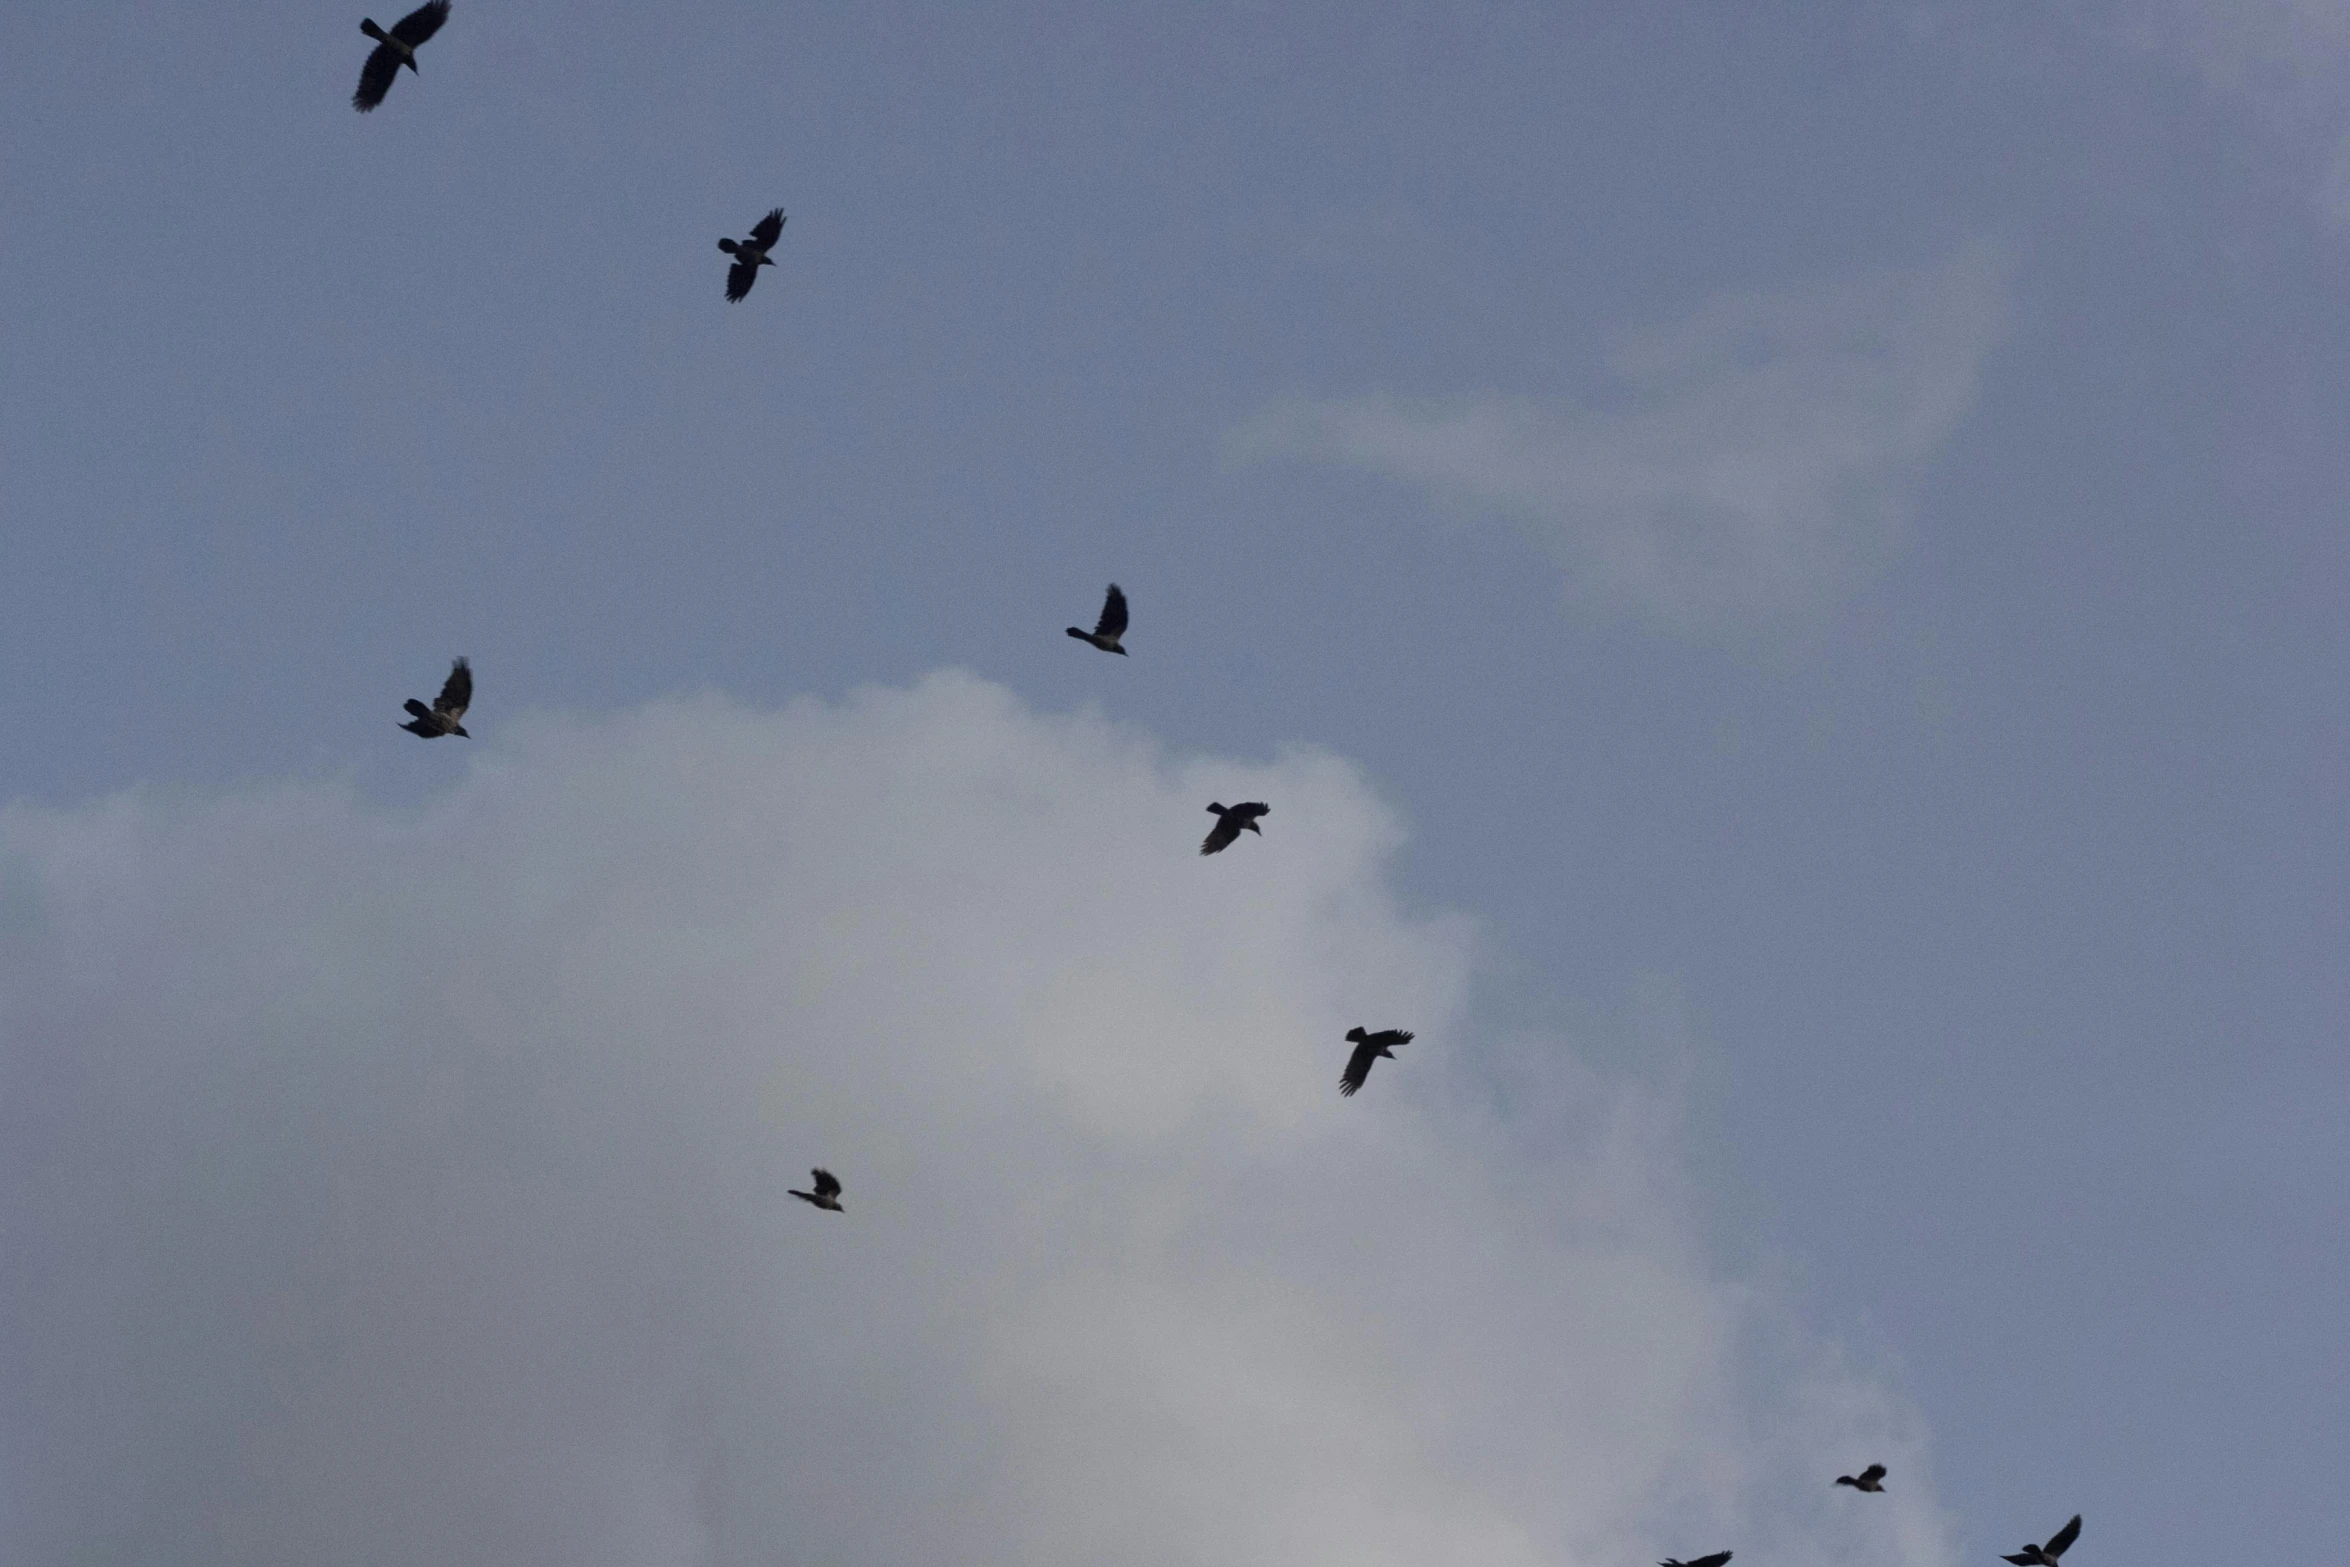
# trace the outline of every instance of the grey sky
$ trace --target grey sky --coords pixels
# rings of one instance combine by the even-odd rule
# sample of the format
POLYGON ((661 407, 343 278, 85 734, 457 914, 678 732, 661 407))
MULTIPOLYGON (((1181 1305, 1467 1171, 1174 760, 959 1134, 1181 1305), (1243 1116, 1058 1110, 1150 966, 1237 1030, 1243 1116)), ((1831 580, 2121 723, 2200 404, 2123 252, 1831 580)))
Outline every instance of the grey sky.
MULTIPOLYGON (((257 1512, 211 1520, 218 1559, 294 1560, 381 1458, 374 1561, 470 1542, 485 1560, 553 1559, 570 1488, 597 1488, 606 1560, 899 1560, 963 1501, 990 1509, 980 1561, 1077 1559, 1107 1523, 1070 1514, 1048 1445, 996 1453, 1008 1409, 1193 1452, 1251 1389, 1291 1386, 1374 1414, 1359 1452, 1315 1451, 1398 1476, 1386 1549, 1541 1562, 1651 1560, 1738 1544, 1741 1563, 1852 1555, 1922 1564, 2009 1550, 2075 1511, 2090 1525, 2069 1561, 2316 1558, 2349 1532, 2343 154, 2350 36, 2327 7, 1221 5, 1147 17, 1074 5, 622 8, 463 1, 417 77, 363 120, 346 106, 364 48, 350 13, 13 5, 0 21, 0 832, 11 1261, 0 1539, 39 1558, 186 1560, 179 1543, 216 1487, 257 1512), (808 920, 909 907, 981 929, 987 886, 1043 995, 1091 971, 1067 955, 1074 909, 1113 919, 1104 859, 1162 843, 1167 906, 1134 939, 1261 969, 1261 1037, 1189 972, 1101 959, 1103 993, 1010 1002, 965 978, 820 998, 728 855, 774 796, 787 824, 739 872, 815 888, 808 920), (1139 998, 1197 1026, 1201 1075, 1128 1102, 1119 1075, 1058 1080, 967 1118, 857 1052, 836 1103, 812 1087, 818 1022, 942 1069, 977 1038, 1133 1063, 1086 1003, 1139 998), (1171 1258, 1206 1246, 1226 1337, 1131 1378, 1114 1337, 1067 1382, 945 1307, 880 1312, 892 1281, 1065 1302, 1072 1272, 1138 1333, 1171 1258), (1638 1365, 1693 1365, 1621 1454, 1569 1391, 1622 1342, 1594 1326, 1525 1374, 1547 1409, 1495 1368, 1568 1316, 1595 1225, 1702 1323, 1638 1365), (1022 1128, 1053 1184, 958 1249, 919 1138, 1007 1180, 1022 1128), (865 1432, 834 1486, 746 1501, 812 1434, 718 1384, 740 1375, 865 1432), (478 740, 421 744, 391 727, 462 651, 480 669, 478 740), (1331 1089, 1346 1023, 1424 1029, 1347 1117, 1331 1089), (1345 1377, 1283 1334, 1360 1288, 1383 1303, 1345 1377), (1267 841, 1186 864, 1211 789, 1268 790, 1267 841), (1177 1193, 1209 1175, 1219 1137, 1267 1132, 1262 1188, 1205 1215, 1177 1193), (766 1335, 785 1300, 849 1318, 868 1380, 766 1335), (722 304, 718 235, 789 212, 778 268, 722 304), (393 1002, 461 948, 490 953, 466 982, 464 1026, 407 1018, 393 1002), (1289 871, 1368 899, 1368 959, 1284 899, 1289 871), (845 1168, 851 1213, 769 1213, 813 1139, 845 1168), (301 1354, 252 1325, 223 1269, 324 1312, 301 1354), (822 828, 783 810, 800 768, 874 863, 808 871, 822 828), (1060 636, 1114 577, 1135 608, 1124 660, 1060 636), (1896 1509, 1802 1488, 1874 1452, 1898 1456, 1896 1509), (906 770, 903 819, 844 781, 867 713, 874 757, 906 770), (1028 1271, 978 1255, 980 1240, 1108 1226, 1028 1271), (1082 1130, 1201 1099, 1208 1142, 1082 1130), (416 1365, 444 1351, 512 1363, 513 1402, 416 1365), (1406 1349, 1448 1314, 1475 1322, 1492 1355, 1436 1362, 1406 1349), (922 861, 960 821, 1043 857, 922 861), (449 1194, 478 1160, 515 1183, 511 1207, 475 1214, 449 1194), (1244 885, 1265 951, 1232 959, 1210 936, 1244 885), (531 1479, 461 1503, 470 1453, 506 1453, 531 1479), (906 1445, 927 1412, 990 1452, 906 1445), (887 1513, 862 1486, 905 1484, 936 1516, 887 1513), (600 928, 572 902, 662 890, 600 928), (416 1401, 328 1442, 332 1410, 416 1401), (1364 1134, 1326 1170, 1282 1144, 1364 1134), (1103 795, 1064 835, 1027 814, 1103 795)), ((1135 1494, 1167 1561, 1364 1548, 1362 1498, 1305 1471, 1225 1520, 1135 1494)))

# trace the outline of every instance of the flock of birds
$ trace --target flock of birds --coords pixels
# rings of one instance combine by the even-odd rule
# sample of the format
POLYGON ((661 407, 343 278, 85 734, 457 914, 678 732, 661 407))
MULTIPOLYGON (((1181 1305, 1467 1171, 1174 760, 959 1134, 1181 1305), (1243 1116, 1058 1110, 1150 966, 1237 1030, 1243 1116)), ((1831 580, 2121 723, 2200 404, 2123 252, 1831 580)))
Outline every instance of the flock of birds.
MULTIPOLYGON (((2027 1544, 2018 1552, 2004 1555, 2003 1559, 2017 1567, 2058 1567, 2058 1561, 2079 1535, 2082 1518, 2076 1515, 2044 1544, 2027 1544)), ((1885 1466, 1872 1464, 1858 1476, 1839 1476, 1835 1483, 1868 1492, 1881 1492, 1885 1466)), ((1725 1550, 1688 1561, 1668 1558, 1657 1567, 1725 1567, 1735 1553, 1725 1550)))
MULTIPOLYGON (((352 105, 363 114, 380 106, 402 68, 416 75, 416 50, 440 30, 451 12, 451 0, 429 0, 386 30, 371 19, 363 19, 360 30, 377 44, 365 61, 352 105)), ((412 698, 403 703, 411 721, 398 726, 422 738, 471 737, 462 722, 473 698, 473 675, 467 658, 459 657, 431 704, 412 698)), ((763 266, 770 266, 786 220, 782 208, 774 208, 750 228, 747 239, 719 238, 718 248, 732 258, 723 294, 728 303, 746 299, 763 266)), ((1353 1047, 1338 1083, 1341 1095, 1350 1097, 1364 1087, 1373 1063, 1414 1040, 1414 1032, 1401 1029, 1368 1030, 1356 1025, 1344 1037, 1353 1047)), ((1265 802, 1211 803, 1205 808, 1218 819, 1198 850, 1203 857, 1219 854, 1237 843, 1243 831, 1263 835, 1259 823, 1271 810, 1265 802)), ((1121 587, 1111 583, 1093 630, 1070 625, 1065 634, 1107 653, 1128 656, 1121 642, 1130 625, 1129 603, 1121 587)), ((2077 1514, 2044 1543, 2029 1544, 2002 1559, 2016 1567, 2054 1567, 2079 1535, 2083 1519, 2077 1514)), ((822 1167, 811 1170, 811 1190, 790 1190, 789 1195, 828 1212, 843 1213, 841 1180, 822 1167)), ((1858 1474, 1837 1476, 1833 1484, 1864 1493, 1883 1493, 1887 1467, 1873 1462, 1858 1474)), ((1726 1567, 1735 1553, 1723 1550, 1686 1561, 1668 1557, 1657 1567, 1726 1567)))

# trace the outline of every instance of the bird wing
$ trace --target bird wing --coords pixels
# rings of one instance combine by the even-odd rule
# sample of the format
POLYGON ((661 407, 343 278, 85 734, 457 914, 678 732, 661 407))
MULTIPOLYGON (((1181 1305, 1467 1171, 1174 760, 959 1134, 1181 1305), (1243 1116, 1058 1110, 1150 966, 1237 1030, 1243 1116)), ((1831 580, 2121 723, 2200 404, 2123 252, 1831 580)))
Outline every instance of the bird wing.
POLYGON ((1096 636, 1116 640, 1122 636, 1129 624, 1129 612, 1126 598, 1119 586, 1113 583, 1109 587, 1095 631, 1096 636))
POLYGON ((2041 1559, 2036 1547, 2022 1553, 2003 1555, 2004 1560, 2019 1567, 2030 1567, 2041 1559))
POLYGON ((756 280, 759 269, 755 263, 737 261, 729 270, 725 292, 726 301, 738 302, 745 298, 756 280))
POLYGON ((1375 1047, 1368 1042, 1357 1045, 1351 1054, 1340 1081, 1341 1096, 1352 1096, 1364 1085, 1376 1054, 1375 1047))
POLYGON ((1865 1468, 1858 1478, 1862 1484, 1872 1484, 1882 1479, 1888 1471, 1884 1465, 1873 1463, 1865 1468))
POLYGON ((842 1190, 840 1181, 827 1170, 819 1168, 811 1170, 812 1181, 817 1195, 836 1198, 842 1190))
POLYGON ((1687 1567, 1721 1567, 1732 1559, 1733 1552, 1726 1550, 1688 1562, 1687 1567))
POLYGON ((1245 802, 1229 807, 1228 817, 1237 818, 1245 822, 1257 820, 1269 813, 1269 805, 1262 802, 1245 802))
POLYGON ((2052 1559, 2060 1556, 2076 1541, 2082 1526, 2081 1515, 2076 1515, 2041 1548, 2044 1555, 2052 1559))
POLYGON ((1221 815, 1217 824, 1203 841, 1200 851, 1202 855, 1216 854, 1229 847, 1237 838, 1241 830, 1236 813, 1226 812, 1221 815))
POLYGON ((352 100, 353 107, 361 113, 370 112, 382 102, 398 73, 399 57, 389 46, 379 44, 369 55, 363 65, 361 78, 352 100))
POLYGON ((421 701, 412 698, 406 700, 403 705, 404 710, 419 720, 429 720, 431 716, 431 710, 421 701))
POLYGON ((1410 1043, 1416 1036, 1412 1031, 1391 1029, 1367 1035, 1367 1043, 1374 1047, 1396 1047, 1410 1043))
POLYGON ((461 657, 454 662, 451 672, 434 704, 434 711, 447 714, 451 719, 461 719, 469 707, 473 689, 473 680, 468 661, 461 657))
POLYGON ((404 17, 390 29, 391 35, 412 49, 430 39, 446 21, 451 9, 450 0, 428 0, 427 4, 421 6, 404 17))
POLYGON ((776 244, 786 220, 782 208, 772 210, 752 227, 750 234, 752 241, 763 250, 770 248, 776 244))

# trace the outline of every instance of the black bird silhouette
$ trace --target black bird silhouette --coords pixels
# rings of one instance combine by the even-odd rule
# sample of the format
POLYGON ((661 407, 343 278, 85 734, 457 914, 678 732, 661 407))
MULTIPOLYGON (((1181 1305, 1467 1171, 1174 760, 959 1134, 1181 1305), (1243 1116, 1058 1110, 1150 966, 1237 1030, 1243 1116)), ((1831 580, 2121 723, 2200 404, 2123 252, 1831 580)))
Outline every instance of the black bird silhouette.
POLYGON ((1258 819, 1269 813, 1269 806, 1261 802, 1246 802, 1229 807, 1213 802, 1206 809, 1221 819, 1203 841, 1200 851, 1201 855, 1212 855, 1221 852, 1235 842, 1243 829, 1261 835, 1258 819))
MULTIPOLYGON (((1364 1085, 1374 1059, 1380 1057, 1393 1059, 1392 1048, 1408 1044, 1416 1037, 1412 1031, 1391 1029, 1370 1033, 1358 1025, 1344 1037, 1356 1046, 1341 1077, 1340 1090, 1342 1096, 1352 1096, 1364 1085)), ((1693 1563, 1686 1567, 1703 1567, 1693 1563)))
POLYGON ((445 22, 451 9, 450 0, 430 0, 397 22, 388 33, 370 18, 362 21, 359 29, 378 44, 364 62, 360 81, 352 100, 354 109, 365 114, 380 105, 403 66, 417 75, 415 50, 433 36, 445 22))
POLYGON ((1849 1475, 1837 1477, 1833 1484, 1852 1487, 1861 1492, 1877 1493, 1883 1490, 1882 1481, 1887 1472, 1883 1464, 1871 1464, 1856 1476, 1849 1475))
POLYGON ((1721 1567, 1730 1561, 1733 1555, 1732 1551, 1725 1550, 1687 1562, 1669 1558, 1659 1564, 1659 1567, 1721 1567))
POLYGON ((838 1199, 843 1187, 838 1179, 824 1168, 811 1169, 813 1191, 790 1190, 789 1194, 827 1211, 840 1212, 844 1210, 838 1199))
POLYGON ((2082 1516, 2076 1515, 2043 1545, 2026 1545, 2020 1552, 2004 1556, 2004 1560, 2019 1567, 2054 1567, 2058 1560, 2077 1538, 2082 1526, 2082 1516))
POLYGON ((778 243, 786 218, 781 208, 772 210, 752 227, 748 239, 740 242, 723 237, 718 240, 718 249, 737 258, 728 273, 725 296, 729 302, 738 302, 747 296, 756 280, 759 267, 774 264, 768 252, 778 243))
POLYGON ((412 715, 412 721, 398 727, 424 738, 434 738, 450 734, 470 739, 462 720, 470 704, 473 682, 468 660, 459 656, 431 708, 413 697, 404 703, 404 709, 412 715))
POLYGON ((1122 655, 1126 652, 1120 644, 1120 640, 1129 623, 1129 612, 1126 598, 1119 586, 1113 582, 1108 588, 1106 598, 1095 629, 1091 634, 1075 626, 1066 628, 1066 635, 1086 642, 1103 651, 1122 655))

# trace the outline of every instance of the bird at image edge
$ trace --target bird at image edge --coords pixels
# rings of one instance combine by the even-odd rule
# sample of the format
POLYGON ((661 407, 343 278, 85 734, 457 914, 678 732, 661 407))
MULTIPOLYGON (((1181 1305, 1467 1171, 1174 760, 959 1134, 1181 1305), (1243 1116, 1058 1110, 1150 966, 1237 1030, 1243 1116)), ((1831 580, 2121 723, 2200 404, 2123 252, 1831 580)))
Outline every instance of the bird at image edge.
POLYGON ((2082 1528, 2082 1517, 2076 1514, 2064 1527, 2043 1544, 2025 1546, 2019 1553, 2004 1555, 2004 1560, 2019 1567, 2055 1567, 2058 1560, 2077 1538, 2082 1528))
POLYGON ((353 97, 353 107, 361 113, 371 112, 383 101, 403 65, 413 74, 418 74, 415 50, 441 29, 451 11, 449 0, 430 0, 395 23, 388 32, 368 17, 360 23, 361 32, 378 43, 363 65, 362 77, 353 97))

